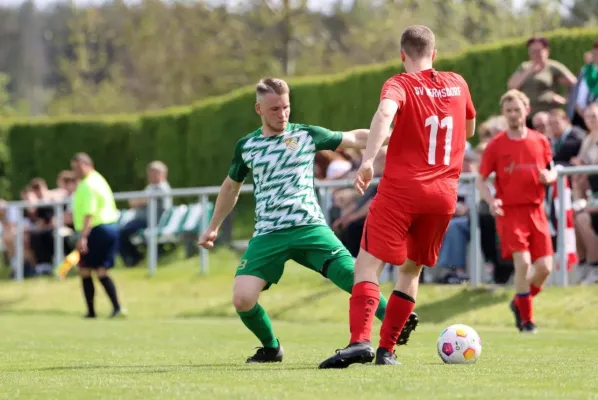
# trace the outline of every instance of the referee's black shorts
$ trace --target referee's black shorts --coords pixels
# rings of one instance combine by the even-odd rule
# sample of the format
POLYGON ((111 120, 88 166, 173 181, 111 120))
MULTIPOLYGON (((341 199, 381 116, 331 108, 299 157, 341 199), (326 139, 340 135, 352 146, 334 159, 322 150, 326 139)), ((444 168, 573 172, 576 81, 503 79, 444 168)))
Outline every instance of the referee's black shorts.
POLYGON ((87 240, 88 251, 86 254, 82 254, 80 258, 79 266, 87 268, 110 268, 114 266, 116 255, 118 251, 118 241, 119 231, 117 223, 105 224, 98 225, 91 230, 87 240))

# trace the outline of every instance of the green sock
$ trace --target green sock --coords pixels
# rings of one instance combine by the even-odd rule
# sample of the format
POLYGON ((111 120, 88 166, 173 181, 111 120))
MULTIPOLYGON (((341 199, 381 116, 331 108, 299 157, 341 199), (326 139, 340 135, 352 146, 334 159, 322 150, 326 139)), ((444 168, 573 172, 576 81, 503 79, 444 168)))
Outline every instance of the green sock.
MULTIPOLYGON (((348 257, 343 257, 336 259, 329 263, 325 272, 325 276, 337 286, 348 293, 351 293, 354 282, 354 263, 352 259, 348 257)), ((380 293, 380 301, 376 313, 377 318, 382 321, 385 315, 387 304, 387 299, 380 293)))
POLYGON ((251 310, 244 312, 237 311, 237 313, 246 327, 258 338, 264 347, 274 348, 278 347, 278 341, 275 337, 270 319, 264 309, 257 303, 251 310))

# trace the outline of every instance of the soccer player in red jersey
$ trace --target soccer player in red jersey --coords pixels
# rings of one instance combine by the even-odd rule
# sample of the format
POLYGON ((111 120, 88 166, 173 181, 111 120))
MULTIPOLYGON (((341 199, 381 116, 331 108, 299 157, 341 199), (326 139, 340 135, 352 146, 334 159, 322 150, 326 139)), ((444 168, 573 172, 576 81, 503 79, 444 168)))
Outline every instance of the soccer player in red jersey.
POLYGON ((495 136, 484 151, 479 172, 481 177, 480 188, 481 197, 489 204, 491 212, 496 218, 497 231, 501 246, 503 259, 513 259, 515 267, 514 283, 517 292, 510 306, 515 316, 517 328, 523 333, 536 333, 536 328, 533 318, 532 298, 540 292, 552 269, 553 248, 549 225, 544 207, 545 185, 553 184, 557 177, 557 172, 552 167, 552 154, 549 140, 539 132, 526 128, 526 118, 529 113, 529 100, 526 95, 517 90, 511 90, 502 96, 500 103, 502 113, 507 119, 508 129, 495 136), (494 172, 496 195, 491 192, 486 179, 494 172), (532 262, 534 267, 534 275, 528 279, 532 262))
POLYGON ((475 128, 475 111, 465 79, 456 73, 435 71, 432 66, 436 54, 434 33, 426 26, 416 25, 406 28, 401 37, 401 58, 406 72, 394 76, 387 80, 382 89, 378 108, 372 120, 367 145, 360 168, 355 179, 355 186, 362 194, 373 178, 373 161, 381 146, 394 119, 395 125, 388 145, 386 166, 376 196, 372 202, 363 232, 361 247, 355 266, 355 281, 350 302, 350 344, 320 364, 320 368, 344 368, 354 363, 367 363, 376 358, 376 364, 387 365, 399 364, 393 351, 402 329, 414 329, 417 322, 411 315, 414 308, 422 266, 434 266, 450 220, 456 209, 458 180, 461 170, 467 138, 473 136, 475 128), (371 344, 371 334, 374 312, 379 301, 378 273, 386 262, 400 266, 398 281, 390 297, 380 333, 380 342, 376 353, 371 344))

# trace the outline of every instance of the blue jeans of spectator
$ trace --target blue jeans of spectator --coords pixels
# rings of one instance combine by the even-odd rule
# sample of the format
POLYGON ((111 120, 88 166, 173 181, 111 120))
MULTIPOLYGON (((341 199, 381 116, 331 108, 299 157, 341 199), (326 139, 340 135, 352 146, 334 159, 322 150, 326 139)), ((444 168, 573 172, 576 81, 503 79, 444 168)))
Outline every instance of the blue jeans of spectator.
POLYGON ((439 267, 446 267, 465 268, 466 266, 467 246, 470 239, 470 224, 468 216, 461 216, 459 217, 455 217, 450 221, 449 226, 440 250, 437 265, 439 267))
POLYGON ((121 258, 122 258, 126 266, 133 266, 141 262, 142 256, 135 245, 131 241, 131 237, 140 230, 147 228, 147 221, 144 217, 143 219, 133 219, 126 224, 120 229, 119 246, 121 258))

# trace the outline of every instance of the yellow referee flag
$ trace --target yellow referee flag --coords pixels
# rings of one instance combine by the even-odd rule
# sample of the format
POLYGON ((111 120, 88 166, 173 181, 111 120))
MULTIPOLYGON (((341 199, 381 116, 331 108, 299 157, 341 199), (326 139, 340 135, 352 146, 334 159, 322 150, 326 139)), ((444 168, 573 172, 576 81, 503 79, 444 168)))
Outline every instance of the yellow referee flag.
POLYGON ((74 250, 69 254, 65 258, 63 262, 59 265, 58 269, 58 273, 60 280, 65 279, 69 271, 79 263, 80 258, 80 254, 78 250, 74 250))

